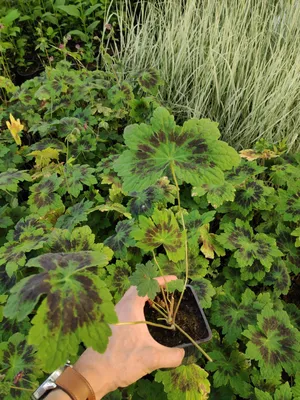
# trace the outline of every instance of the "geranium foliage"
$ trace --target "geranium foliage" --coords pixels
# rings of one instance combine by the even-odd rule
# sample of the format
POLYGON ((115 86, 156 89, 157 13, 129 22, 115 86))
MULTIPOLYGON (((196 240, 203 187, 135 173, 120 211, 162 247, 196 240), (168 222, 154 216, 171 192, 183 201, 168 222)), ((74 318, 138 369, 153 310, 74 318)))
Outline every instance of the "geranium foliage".
POLYGON ((155 378, 156 382, 162 382, 164 386, 164 389, 168 396, 168 400, 185 400, 192 399, 207 400, 210 390, 210 385, 207 379, 208 375, 207 372, 194 363, 189 365, 184 365, 170 371, 160 371, 156 373, 155 378))
POLYGON ((298 330, 291 325, 287 314, 282 311, 274 311, 268 305, 257 318, 257 325, 249 325, 248 329, 242 333, 249 339, 247 346, 246 355, 251 359, 257 360, 260 367, 261 375, 266 378, 270 378, 280 375, 283 368, 288 374, 294 374, 299 370, 300 364, 300 335, 298 330))
POLYGON ((117 321, 114 307, 131 285, 137 286, 138 294, 155 299, 160 290, 156 277, 161 274, 178 276, 166 288, 170 295, 183 288, 188 261, 188 281, 194 288, 212 331, 213 340, 201 345, 214 361, 208 361, 194 349, 179 368, 154 372, 127 388, 120 388, 104 398, 108 400, 162 400, 203 399, 300 400, 299 358, 300 296, 300 228, 299 221, 300 155, 285 152, 284 145, 273 146, 262 141, 252 149, 243 150, 240 155, 220 139, 218 124, 208 119, 176 120, 155 96, 162 82, 157 71, 151 69, 135 72, 128 81, 118 65, 107 63, 114 71, 87 70, 63 61, 23 84, 5 97, 0 109, 2 128, 0 143, 0 399, 29 399, 33 390, 49 373, 69 359, 74 363, 87 346, 104 353, 111 333, 110 325, 117 321), (19 136, 13 137, 5 121, 19 121, 23 128, 19 136))
POLYGON ((223 182, 224 177, 222 171, 238 165, 239 159, 236 152, 225 143, 217 140, 220 136, 216 123, 209 120, 190 120, 181 127, 175 125, 174 119, 165 108, 157 108, 154 112, 150 125, 143 124, 130 126, 125 129, 124 138, 129 150, 125 150, 115 162, 114 167, 117 172, 124 180, 124 187, 125 191, 142 190, 153 184, 165 174, 172 179, 171 166, 173 167, 176 175, 180 180, 196 186, 202 183, 211 181, 215 183, 223 182))

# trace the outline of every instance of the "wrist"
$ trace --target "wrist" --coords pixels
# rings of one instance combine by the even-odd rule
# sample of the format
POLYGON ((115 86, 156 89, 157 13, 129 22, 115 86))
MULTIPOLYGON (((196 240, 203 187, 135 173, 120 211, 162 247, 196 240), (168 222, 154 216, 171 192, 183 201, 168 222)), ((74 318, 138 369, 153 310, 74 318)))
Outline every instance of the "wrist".
POLYGON ((88 348, 81 356, 78 360, 74 365, 74 369, 78 372, 89 382, 93 389, 95 393, 96 399, 101 399, 110 392, 115 390, 118 386, 115 382, 115 378, 114 369, 109 360, 105 354, 101 354, 95 351, 91 348, 88 348))

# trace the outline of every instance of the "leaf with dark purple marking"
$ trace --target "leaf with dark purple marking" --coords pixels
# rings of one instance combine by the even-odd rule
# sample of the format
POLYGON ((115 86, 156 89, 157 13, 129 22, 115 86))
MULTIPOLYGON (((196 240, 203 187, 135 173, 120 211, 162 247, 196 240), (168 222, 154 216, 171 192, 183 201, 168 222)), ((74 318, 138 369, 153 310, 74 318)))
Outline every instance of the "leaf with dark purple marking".
POLYGON ((251 359, 258 361, 261 375, 265 378, 280 377, 283 369, 290 375, 295 374, 300 368, 300 334, 298 330, 292 326, 287 313, 283 311, 274 311, 270 306, 266 306, 258 316, 256 325, 249 325, 247 330, 243 331, 243 335, 249 339, 247 345, 246 356, 251 359))
POLYGON ((246 359, 245 355, 237 350, 232 350, 229 356, 223 352, 218 350, 215 350, 209 353, 209 355, 213 360, 213 362, 209 362, 206 366, 206 370, 214 372, 213 378, 214 386, 217 387, 224 387, 228 385, 232 387, 234 393, 239 395, 245 398, 249 398, 251 393, 251 386, 249 382, 249 375, 250 371, 249 364, 246 359))
POLYGON ((31 181, 31 178, 27 171, 17 170, 18 169, 9 168, 7 171, 0 173, 0 190, 15 192, 19 191, 18 190, 18 186, 19 182, 26 181, 31 181))
POLYGON ((273 289, 275 293, 279 296, 281 294, 287 294, 289 290, 291 283, 291 281, 288 269, 287 269, 285 261, 278 259, 279 260, 275 260, 271 267, 270 271, 269 271, 264 280, 264 284, 269 285, 273 285, 273 289))
POLYGON ((120 260, 116 260, 115 264, 111 264, 106 267, 108 274, 105 281, 107 285, 110 289, 114 296, 114 300, 115 299, 117 303, 122 297, 126 291, 131 285, 129 278, 132 272, 132 270, 128 263, 120 260))
POLYGON ((225 288, 224 291, 218 294, 214 300, 212 307, 212 313, 211 322, 217 326, 222 328, 222 332, 225 336, 226 340, 231 344, 235 342, 245 328, 250 324, 256 322, 257 313, 262 309, 265 304, 257 300, 254 292, 247 288, 243 294, 242 293, 241 301, 236 300, 225 288))
POLYGON ((96 251, 82 251, 71 253, 48 253, 32 259, 27 263, 28 267, 40 268, 41 272, 27 277, 18 282, 11 290, 11 294, 4 309, 4 315, 8 318, 15 318, 20 321, 37 308, 36 315, 32 320, 33 326, 29 332, 28 343, 37 345, 39 358, 44 362, 47 370, 51 370, 62 364, 64 359, 67 359, 70 354, 76 354, 80 343, 84 343, 86 347, 92 346, 96 351, 103 352, 106 348, 111 331, 108 324, 117 321, 111 296, 103 281, 99 277, 98 271, 108 264, 111 257, 111 253, 96 251), (42 299, 41 304, 37 307, 38 302, 42 299), (47 342, 47 347, 41 344, 47 342))
POLYGON ((200 197, 207 194, 207 200, 209 204, 216 208, 220 207, 224 202, 230 201, 230 202, 234 201, 235 195, 235 189, 233 185, 229 182, 224 183, 219 185, 215 185, 210 183, 203 184, 199 187, 194 187, 192 191, 192 196, 198 196, 200 197))
POLYGON ((94 176, 95 169, 88 166, 90 165, 78 165, 80 164, 73 165, 65 164, 65 171, 63 184, 66 191, 76 198, 78 197, 80 193, 83 189, 83 184, 89 187, 97 184, 97 180, 94 176))
POLYGON ((134 224, 134 220, 126 220, 118 222, 118 223, 115 229, 116 233, 104 240, 104 244, 113 250, 115 257, 123 259, 127 258, 127 251, 128 247, 132 247, 135 246, 135 242, 131 235, 134 224))
POLYGON ((89 211, 92 207, 94 203, 90 201, 81 200, 81 201, 77 203, 73 206, 69 207, 62 216, 59 217, 56 223, 56 228, 66 229, 70 231, 74 229, 76 225, 80 224, 80 223, 88 220, 88 213, 89 211))
POLYGON ((62 183, 62 178, 59 178, 55 173, 49 177, 43 178, 40 182, 35 184, 30 187, 31 193, 28 200, 28 203, 32 212, 42 216, 48 212, 54 210, 60 209, 64 209, 64 206, 60 196, 55 192, 61 187, 62 183))
POLYGON ((184 239, 184 234, 180 229, 177 221, 171 210, 161 210, 155 209, 151 219, 140 215, 138 227, 133 227, 132 236, 136 241, 136 246, 146 251, 151 251, 163 245, 169 259, 172 261, 176 262, 184 259, 185 254, 184 239))
POLYGON ((158 90, 159 86, 163 83, 159 77, 159 75, 158 71, 152 68, 145 71, 144 71, 139 75, 137 80, 144 92, 156 95, 158 90))
POLYGON ((210 308, 212 303, 212 299, 216 292, 212 284, 209 280, 204 278, 199 278, 201 279, 194 279, 192 282, 192 286, 194 289, 197 295, 200 302, 202 308, 210 308))
POLYGON ((151 186, 144 190, 140 192, 132 192, 128 194, 134 198, 129 201, 128 206, 132 214, 132 215, 136 217, 140 215, 151 216, 156 205, 159 204, 165 207, 168 202, 174 203, 176 192, 175 186, 169 184, 169 180, 165 177, 160 179, 156 185, 151 186))
POLYGON ((276 209, 277 212, 281 214, 284 221, 293 221, 295 222, 300 221, 300 187, 295 185, 296 186, 292 188, 287 190, 278 189, 278 199, 276 209))
POLYGON ((3 400, 7 400, 16 399, 25 400, 29 398, 28 393, 39 385, 38 378, 41 377, 41 366, 36 353, 36 349, 32 346, 27 344, 26 338, 20 333, 16 333, 10 337, 8 342, 4 342, 0 343, 0 362, 1 368, 0 383, 6 383, 8 388, 7 394, 0 398, 3 400))
POLYGON ((168 396, 168 400, 207 400, 210 392, 210 384, 207 378, 208 376, 207 372, 199 366, 195 364, 188 365, 183 365, 174 369, 164 371, 162 370, 155 373, 155 382, 162 382, 164 386, 164 389, 168 396))
POLYGON ((230 182, 235 186, 241 184, 249 179, 253 180, 253 177, 260 174, 264 171, 266 170, 266 168, 261 166, 257 165, 256 161, 248 161, 244 159, 242 159, 240 165, 237 167, 226 173, 226 179, 230 182))
POLYGON ((176 126, 174 119, 165 108, 159 107, 154 112, 151 121, 151 125, 141 124, 130 125, 125 128, 124 137, 128 149, 123 152, 114 163, 114 169, 123 180, 124 191, 141 191, 154 184, 163 176, 173 179, 171 168, 173 168, 178 180, 197 186, 210 182, 216 184, 223 183, 224 179, 223 171, 238 165, 240 161, 239 155, 224 142, 217 140, 220 136, 216 123, 206 119, 197 120, 193 119, 184 123, 183 127, 176 126))
POLYGON ((234 256, 241 268, 249 265, 251 266, 256 258, 258 260, 267 268, 269 269, 274 259, 283 255, 276 245, 276 240, 268 235, 262 233, 254 234, 252 229, 248 222, 244 222, 239 219, 236 219, 235 223, 230 222, 222 224, 222 228, 225 232, 221 234, 216 239, 227 249, 235 251, 234 256))

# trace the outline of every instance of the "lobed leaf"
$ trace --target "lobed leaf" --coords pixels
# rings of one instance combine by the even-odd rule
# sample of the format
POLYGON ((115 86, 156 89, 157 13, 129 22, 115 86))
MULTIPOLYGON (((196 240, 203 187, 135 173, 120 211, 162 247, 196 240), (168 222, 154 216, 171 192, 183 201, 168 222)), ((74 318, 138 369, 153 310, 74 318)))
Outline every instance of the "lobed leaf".
POLYGON ((121 221, 116 225, 115 234, 105 239, 104 244, 111 248, 113 250, 115 257, 122 258, 120 259, 126 258, 127 254, 127 248, 135 246, 135 241, 131 237, 131 233, 133 229, 134 220, 124 220, 126 221, 121 221))
POLYGON ((247 288, 241 297, 241 301, 236 300, 232 294, 226 289, 222 292, 218 294, 213 303, 211 321, 217 326, 222 328, 222 332, 225 336, 226 340, 231 344, 235 342, 245 328, 247 328, 248 324, 252 324, 256 322, 257 313, 266 305, 262 302, 258 301, 254 292, 247 288))
POLYGON ((217 128, 217 124, 205 119, 199 120, 194 119, 186 122, 182 128, 176 125, 173 118, 164 107, 159 107, 154 111, 150 126, 145 124, 127 126, 124 133, 125 142, 128 147, 114 163, 114 169, 123 180, 124 190, 128 192, 133 191, 141 191, 154 184, 163 176, 174 179, 169 167, 173 166, 176 175, 179 180, 196 186, 210 182, 218 184, 224 181, 223 171, 238 165, 240 158, 236 152, 225 143, 217 140, 220 134, 217 128))
POLYGON ((4 310, 4 315, 9 318, 15 318, 19 321, 24 319, 27 315, 31 313, 42 296, 46 295, 38 309, 36 315, 32 321, 33 326, 29 332, 28 343, 37 345, 39 358, 45 363, 45 369, 48 371, 62 364, 64 360, 71 354, 76 354, 80 343, 83 342, 87 347, 91 346, 99 352, 104 352, 111 332, 108 323, 116 322, 116 316, 110 294, 105 285, 97 275, 97 270, 104 267, 110 259, 105 252, 93 251, 82 251, 71 253, 48 253, 32 259, 27 263, 28 267, 35 267, 41 269, 40 273, 26 277, 16 284, 11 290, 10 296, 4 310), (43 345, 47 341, 47 348, 43 345))
POLYGON ((244 222, 237 218, 234 224, 230 222, 221 226, 224 231, 225 232, 218 236, 217 240, 227 249, 235 251, 234 256, 241 267, 252 265, 255 259, 259 260, 261 264, 269 269, 274 259, 283 255, 276 245, 276 240, 268 235, 262 233, 254 234, 249 222, 244 222))
POLYGON ((60 209, 64 209, 64 206, 60 196, 55 193, 61 186, 63 180, 54 174, 49 177, 43 178, 40 182, 33 185, 30 188, 31 193, 28 200, 30 207, 31 212, 43 216, 48 212, 52 210, 60 209))
POLYGON ((251 324, 243 333, 249 340, 247 344, 246 356, 257 361, 260 368, 261 375, 265 378, 280 377, 283 368, 289 374, 295 374, 300 367, 300 334, 298 330, 292 326, 286 312, 282 311, 273 311, 269 305, 263 309, 261 313, 257 318, 257 322, 255 325, 251 324))
POLYGON ((139 222, 138 226, 133 228, 132 236, 136 241, 136 246, 146 251, 152 251, 162 245, 167 253, 168 258, 172 261, 176 262, 184 259, 185 254, 184 239, 184 234, 180 230, 176 219, 171 210, 161 210, 155 209, 151 218, 147 218, 143 216, 139 216, 139 222))
POLYGON ((239 395, 244 398, 250 398, 251 391, 252 388, 249 382, 250 381, 249 376, 250 369, 245 355, 237 350, 232 350, 230 355, 225 354, 221 351, 214 350, 208 354, 213 360, 213 362, 210 362, 206 365, 206 369, 209 371, 215 372, 213 376, 214 387, 223 387, 230 385, 234 393, 239 395))
POLYGON ((192 364, 185 366, 184 365, 167 371, 158 371, 155 375, 155 381, 163 383, 164 389, 168 396, 168 400, 207 400, 210 392, 210 384, 207 378, 208 376, 207 372, 196 364, 192 364))
POLYGON ((151 299, 155 298, 157 293, 160 291, 160 287, 156 279, 155 279, 158 275, 158 271, 150 261, 145 264, 136 264, 136 270, 129 279, 131 284, 137 287, 138 294, 143 297, 147 296, 151 299))
POLYGON ((0 173, 0 190, 16 192, 18 191, 18 186, 19 182, 26 181, 31 181, 31 178, 27 171, 18 170, 13 168, 9 168, 7 171, 0 173))

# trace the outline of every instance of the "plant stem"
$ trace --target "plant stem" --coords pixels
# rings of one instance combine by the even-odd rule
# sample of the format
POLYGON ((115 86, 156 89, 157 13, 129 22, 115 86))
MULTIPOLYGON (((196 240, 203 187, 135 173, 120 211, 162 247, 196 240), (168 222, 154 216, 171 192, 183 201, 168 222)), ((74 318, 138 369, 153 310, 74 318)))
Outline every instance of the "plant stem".
POLYGON ((157 303, 152 300, 153 304, 150 306, 153 308, 163 316, 168 319, 169 317, 169 316, 161 306, 157 303))
POLYGON ((186 230, 183 213, 182 212, 180 200, 180 191, 179 187, 174 168, 174 163, 172 162, 171 161, 170 166, 174 182, 176 187, 177 193, 177 199, 178 203, 179 211, 181 215, 181 219, 183 228, 183 230, 185 237, 185 259, 186 263, 185 265, 186 269, 185 274, 185 279, 183 291, 182 291, 178 302, 173 316, 173 323, 175 323, 176 316, 180 306, 185 290, 188 280, 189 271, 188 256, 188 250, 187 235, 186 230))
POLYGON ((25 391, 32 392, 34 391, 34 389, 30 389, 13 386, 10 386, 10 388, 17 390, 25 391))
POLYGON ((182 334, 186 336, 199 351, 206 357, 208 361, 212 362, 213 361, 209 355, 192 339, 190 335, 188 335, 181 327, 174 323, 174 325, 182 334))
MULTIPOLYGON (((164 277, 163 271, 159 265, 155 255, 154 251, 152 251, 154 261, 158 268, 162 277, 163 277, 166 288, 167 288, 167 283, 164 277)), ((161 288, 161 290, 164 300, 168 314, 169 317, 170 315, 170 311, 167 299, 163 288, 161 288)), ((167 296, 168 298, 168 294, 167 292, 167 296)))
POLYGON ((152 323, 154 322, 144 321, 134 321, 132 322, 121 322, 113 324, 113 325, 118 326, 132 325, 139 324, 145 324, 162 328, 170 330, 174 330, 174 328, 173 327, 160 324, 152 323))

